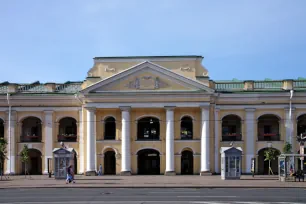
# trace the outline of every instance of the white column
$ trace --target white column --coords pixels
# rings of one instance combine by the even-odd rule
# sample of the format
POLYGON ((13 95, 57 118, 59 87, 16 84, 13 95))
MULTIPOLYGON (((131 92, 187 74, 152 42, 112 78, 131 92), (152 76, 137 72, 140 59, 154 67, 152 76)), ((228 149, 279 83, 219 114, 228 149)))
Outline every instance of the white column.
POLYGON ((87 108, 87 150, 86 154, 87 158, 86 175, 95 175, 96 169, 96 125, 96 109, 94 108, 87 108))
POLYGON ((121 175, 131 175, 131 161, 130 142, 130 122, 131 124, 130 117, 130 107, 120 107, 120 108, 122 112, 122 139, 121 150, 122 154, 121 163, 121 175))
POLYGON ((79 110, 79 120, 78 125, 79 141, 79 156, 78 154, 79 160, 79 166, 78 171, 79 174, 83 174, 84 172, 84 154, 85 156, 84 147, 84 140, 83 125, 84 127, 83 118, 83 111, 81 110, 79 110))
POLYGON ((53 140, 53 111, 44 111, 45 117, 45 123, 44 121, 45 128, 44 126, 45 134, 45 151, 44 155, 45 159, 45 164, 43 173, 46 174, 48 174, 48 158, 52 158, 53 140))
POLYGON ((15 166, 16 160, 15 162, 16 157, 15 144, 16 146, 15 129, 16 119, 17 119, 16 115, 16 111, 12 111, 9 113, 8 111, 7 131, 6 130, 7 138, 7 143, 8 141, 7 148, 7 157, 8 159, 6 161, 6 169, 5 173, 8 174, 15 174, 16 172, 15 166))
POLYGON ((251 160, 255 155, 255 148, 254 144, 255 134, 254 136, 255 123, 257 122, 255 119, 255 109, 245 109, 246 113, 245 123, 246 125, 246 147, 245 152, 246 158, 245 156, 246 162, 246 168, 245 173, 251 173, 251 160))
POLYGON ((220 143, 219 130, 219 126, 220 122, 219 117, 219 109, 215 108, 215 114, 214 112, 215 118, 214 116, 215 120, 214 128, 215 130, 215 153, 214 151, 215 155, 214 154, 215 158, 215 173, 220 173, 219 166, 220 162, 219 157, 220 159, 220 148, 219 141, 220 143))
POLYGON ((166 170, 165 175, 175 175, 174 162, 174 107, 165 107, 166 109, 166 170))
POLYGON ((204 175, 208 173, 210 174, 210 141, 209 122, 209 107, 201 107, 201 121, 202 119, 201 128, 201 175, 204 175))
MULTIPOLYGON (((294 120, 296 119, 292 116, 295 114, 293 114, 295 110, 293 107, 291 110, 291 116, 290 114, 290 110, 291 109, 287 108, 285 110, 285 119, 284 123, 286 131, 286 139, 285 137, 286 142, 293 144, 295 140, 292 138, 296 138, 293 135, 293 120, 294 120)), ((281 133, 281 130, 280 131, 281 133)))

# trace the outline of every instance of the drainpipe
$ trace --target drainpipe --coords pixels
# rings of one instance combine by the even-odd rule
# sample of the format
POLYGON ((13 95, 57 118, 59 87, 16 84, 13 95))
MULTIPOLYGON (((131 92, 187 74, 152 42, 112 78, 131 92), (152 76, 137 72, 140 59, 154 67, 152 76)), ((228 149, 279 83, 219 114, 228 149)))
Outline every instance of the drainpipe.
MULTIPOLYGON (((9 141, 9 143, 10 147, 9 145, 10 150, 9 152, 10 156, 9 160, 11 160, 11 153, 12 155, 11 146, 11 110, 10 99, 10 95, 11 94, 7 93, 7 100, 9 108, 9 120, 8 118, 9 122, 8 120, 9 125, 8 123, 9 129, 9 133, 8 131, 9 135, 8 134, 9 141)), ((11 162, 13 161, 10 161, 9 164, 9 174, 11 174, 11 162)))
POLYGON ((290 129, 289 142, 292 146, 292 132, 293 128, 292 119, 292 101, 294 90, 290 90, 290 96, 289 109, 289 113, 290 129))
POLYGON ((77 93, 73 96, 75 96, 75 100, 76 99, 80 102, 81 106, 81 119, 78 120, 81 120, 80 127, 79 125, 80 136, 82 135, 82 138, 80 137, 79 146, 80 144, 79 149, 79 153, 78 157, 80 157, 80 167, 79 172, 83 173, 85 172, 84 161, 84 142, 83 127, 84 119, 83 114, 84 112, 83 103, 79 97, 78 93, 77 93))

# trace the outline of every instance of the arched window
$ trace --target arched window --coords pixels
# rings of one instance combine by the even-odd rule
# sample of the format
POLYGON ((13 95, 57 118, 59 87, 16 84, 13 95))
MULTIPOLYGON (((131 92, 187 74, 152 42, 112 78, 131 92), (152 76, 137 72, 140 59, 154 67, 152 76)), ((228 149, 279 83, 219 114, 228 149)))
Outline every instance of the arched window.
POLYGON ((184 140, 192 140, 193 138, 193 122, 191 117, 186 116, 181 119, 181 139, 184 140))
POLYGON ((226 115, 222 120, 222 141, 240 141, 242 140, 241 127, 241 118, 235 115, 226 115))
POLYGON ((270 114, 265 114, 267 115, 260 116, 258 119, 258 141, 278 141, 280 140, 279 127, 279 120, 280 120, 277 116, 270 114))
POLYGON ((1 118, 0 121, 0 138, 4 138, 4 122, 1 118))
POLYGON ((306 136, 306 114, 302 115, 298 117, 297 126, 297 134, 300 136, 302 133, 302 136, 306 136))
POLYGON ((68 117, 64 117, 66 118, 62 118, 59 122, 59 134, 58 139, 59 141, 68 142, 76 142, 77 140, 77 122, 74 118, 68 117))
POLYGON ((41 142, 42 132, 42 126, 41 121, 39 118, 35 117, 28 117, 22 121, 22 129, 21 142, 41 142))
POLYGON ((115 140, 116 136, 116 122, 114 117, 109 117, 105 120, 104 129, 104 139, 107 140, 115 140))
POLYGON ((160 128, 160 124, 158 119, 156 118, 150 117, 146 117, 139 120, 138 119, 137 128, 138 132, 137 133, 137 139, 140 140, 159 140, 160 128))

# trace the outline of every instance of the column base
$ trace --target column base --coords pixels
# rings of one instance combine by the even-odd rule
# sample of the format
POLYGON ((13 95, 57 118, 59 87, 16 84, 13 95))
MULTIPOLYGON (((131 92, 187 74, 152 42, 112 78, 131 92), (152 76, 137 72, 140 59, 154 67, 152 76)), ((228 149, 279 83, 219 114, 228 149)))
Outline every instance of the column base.
POLYGON ((200 176, 212 176, 212 173, 209 171, 202 171, 201 173, 200 171, 200 176))
POLYGON ((86 171, 85 174, 87 176, 96 176, 96 171, 86 171))
POLYGON ((129 171, 121 171, 120 174, 122 176, 131 176, 131 172, 129 171))
POLYGON ((176 174, 176 172, 174 171, 166 171, 164 175, 167 176, 175 176, 176 174))

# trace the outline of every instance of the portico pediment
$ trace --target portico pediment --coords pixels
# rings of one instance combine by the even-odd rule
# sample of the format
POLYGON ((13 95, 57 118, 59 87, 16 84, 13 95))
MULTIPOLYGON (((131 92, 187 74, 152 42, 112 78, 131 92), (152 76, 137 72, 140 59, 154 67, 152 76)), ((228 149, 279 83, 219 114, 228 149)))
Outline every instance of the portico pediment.
POLYGON ((126 70, 108 78, 102 80, 82 90, 84 94, 94 93, 113 92, 150 92, 154 91, 163 92, 180 92, 178 91, 188 92, 201 91, 211 93, 213 92, 213 90, 201 83, 192 79, 187 78, 183 76, 173 72, 165 68, 150 62, 143 62, 126 70))

